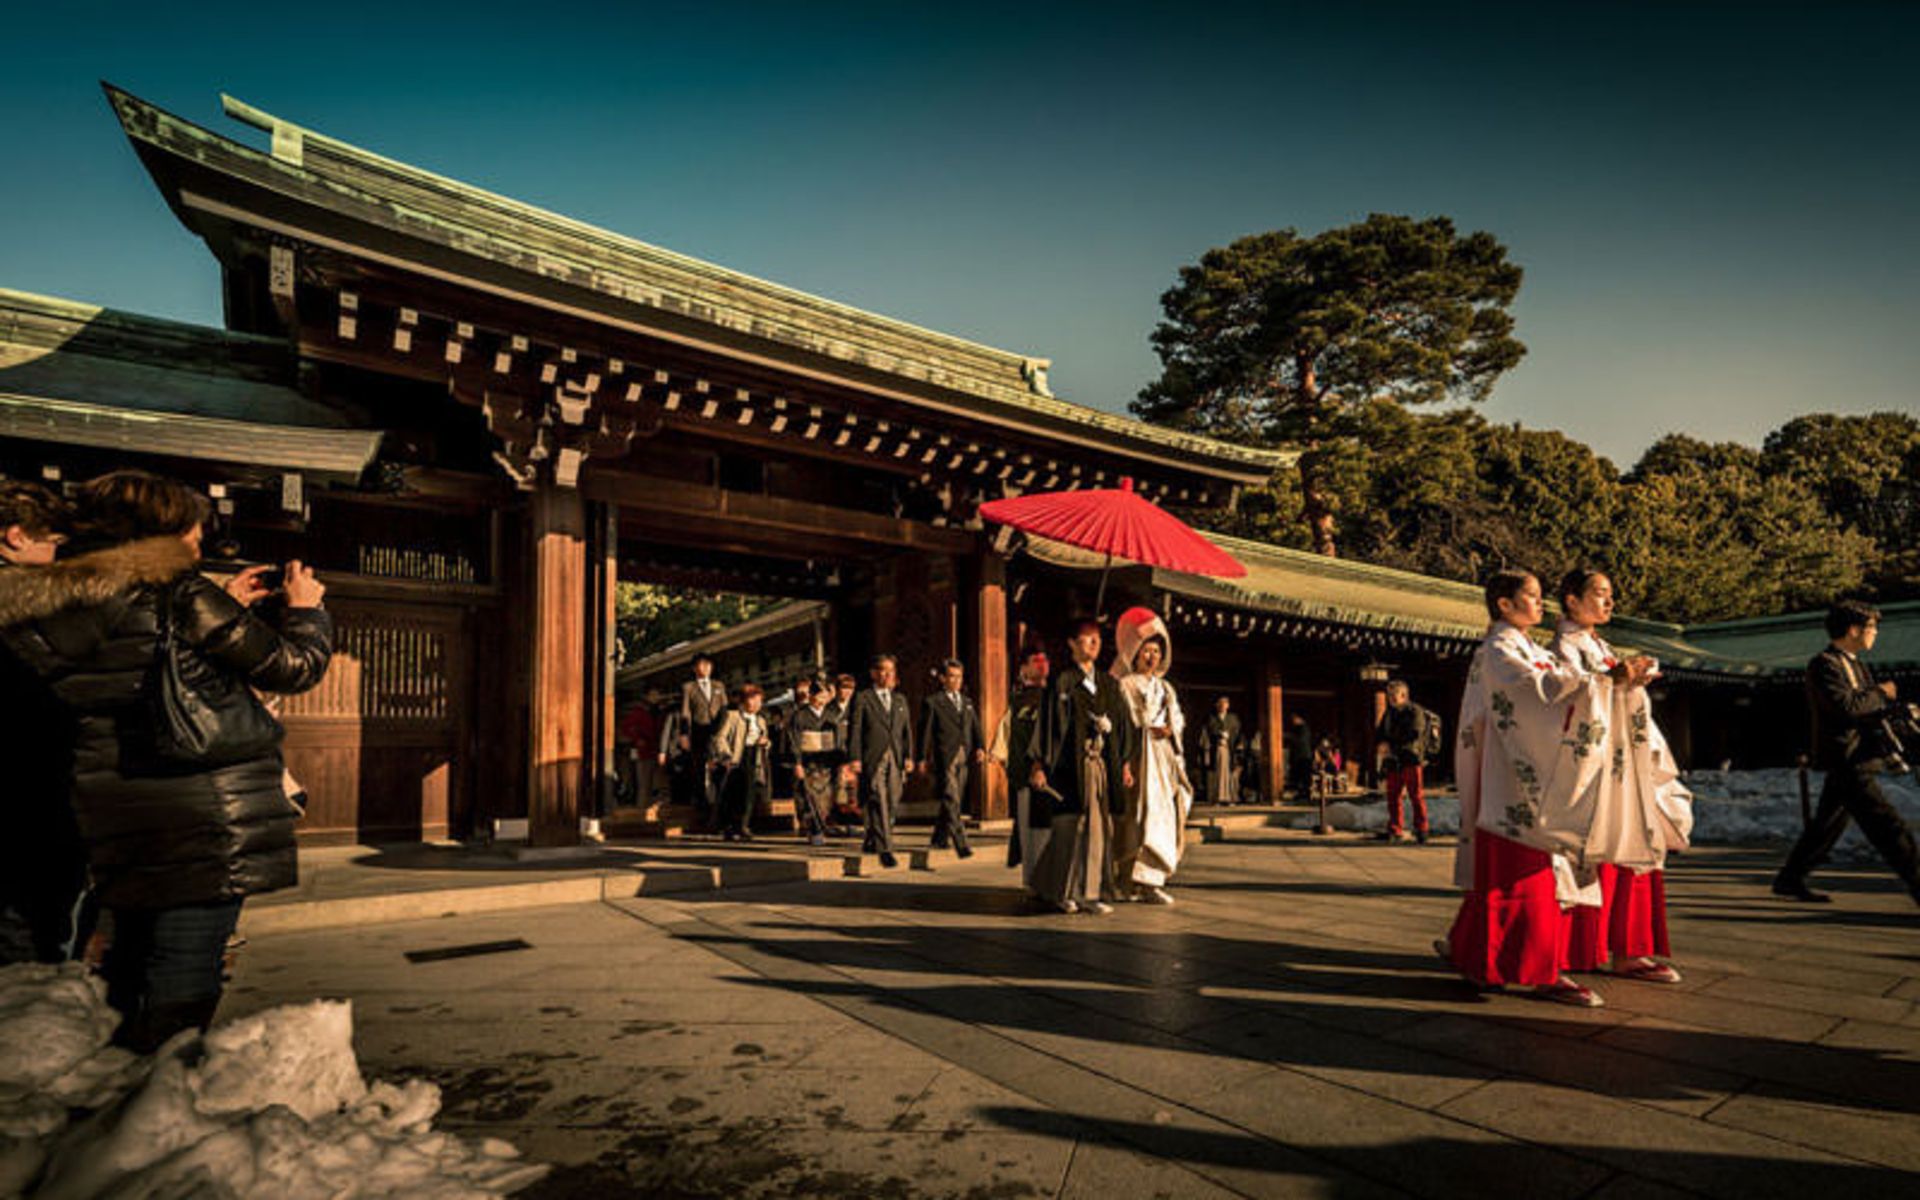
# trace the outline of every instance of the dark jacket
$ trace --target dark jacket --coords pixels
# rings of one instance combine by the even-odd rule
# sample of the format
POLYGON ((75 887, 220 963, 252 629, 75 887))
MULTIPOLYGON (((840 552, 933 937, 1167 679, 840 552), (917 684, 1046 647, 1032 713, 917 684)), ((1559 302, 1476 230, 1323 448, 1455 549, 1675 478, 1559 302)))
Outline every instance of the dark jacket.
POLYGON ((231 766, 199 771, 160 766, 152 752, 154 722, 148 708, 149 681, 159 650, 159 604, 169 601, 178 637, 190 653, 189 683, 224 709, 247 700, 237 683, 277 694, 307 690, 323 678, 331 653, 331 622, 322 610, 288 610, 272 625, 192 569, 192 553, 176 538, 157 538, 102 550, 0 579, 0 625, 12 650, 46 682, 75 722, 72 797, 99 901, 108 908, 153 909, 225 901, 295 883, 294 809, 284 794, 278 750, 231 766))
POLYGON ((851 713, 848 720, 848 752, 851 759, 860 763, 864 772, 873 773, 891 748, 899 765, 903 770, 913 757, 912 729, 907 699, 899 690, 891 691, 891 706, 883 710, 876 691, 870 689, 857 692, 851 703, 851 713))
POLYGON ((1864 662, 1852 657, 1850 679, 1848 655, 1831 646, 1811 659, 1806 670, 1806 686, 1811 723, 1811 744, 1813 765, 1821 770, 1871 766, 1870 757, 1878 753, 1863 737, 1863 731, 1884 719, 1889 703, 1864 662))
POLYGON ((1090 694, 1083 684, 1087 675, 1071 662, 1056 672, 1049 688, 1036 741, 1038 759, 1047 776, 1049 786, 1060 798, 1061 811, 1085 812, 1087 799, 1081 795, 1079 761, 1090 738, 1102 736, 1101 755, 1106 767, 1108 808, 1119 813, 1127 803, 1122 768, 1134 755, 1134 730, 1129 707, 1116 680, 1105 671, 1093 670, 1094 690, 1090 694), (1106 716, 1110 727, 1104 735, 1098 734, 1098 717, 1106 716))
MULTIPOLYGON (((1006 772, 1009 786, 1017 792, 1030 789, 1030 772, 1037 749, 1042 716, 1048 697, 1047 689, 1042 686, 1016 688, 1009 704, 1006 772)), ((1052 814, 1050 797, 1036 791, 1029 796, 1028 823, 1032 828, 1043 829, 1050 825, 1052 814)))
MULTIPOLYGON (((8 777, 0 792, 0 818, 8 832, 0 841, 0 908, 11 908, 30 921, 37 940, 57 926, 63 937, 69 926, 67 915, 85 884, 85 852, 68 797, 75 724, 41 678, 0 641, 0 760, 8 777)), ((0 577, 11 578, 40 567, 15 565, 0 557, 0 577)), ((35 945, 36 954, 46 962, 58 957, 55 946, 35 945)))
POLYGON ((1389 704, 1376 729, 1376 743, 1386 747, 1385 767, 1390 770, 1403 770, 1425 765, 1426 759, 1424 741, 1427 714, 1420 706, 1409 702, 1398 707, 1389 704))
POLYGON ((970 757, 976 751, 984 750, 985 745, 979 716, 973 702, 962 694, 959 709, 943 689, 930 694, 923 700, 920 745, 921 753, 933 769, 943 769, 957 757, 970 757))

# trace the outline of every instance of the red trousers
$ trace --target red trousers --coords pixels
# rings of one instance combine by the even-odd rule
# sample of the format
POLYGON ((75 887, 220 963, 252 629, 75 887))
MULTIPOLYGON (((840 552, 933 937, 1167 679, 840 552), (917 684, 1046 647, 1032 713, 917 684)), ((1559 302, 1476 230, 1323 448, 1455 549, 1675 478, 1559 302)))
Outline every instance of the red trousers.
POLYGON ((1570 924, 1558 902, 1550 855, 1482 830, 1473 830, 1474 885, 1464 897, 1448 937, 1452 963, 1466 977, 1485 985, 1549 986, 1559 979, 1570 924))
POLYGON ((1664 871, 1639 874, 1603 863, 1597 868, 1603 896, 1602 907, 1583 906, 1572 909, 1565 966, 1574 971, 1594 971, 1616 958, 1666 957, 1670 954, 1664 888, 1664 871))
POLYGON ((1416 832, 1425 833, 1429 826, 1428 813, 1423 790, 1423 768, 1417 765, 1388 771, 1386 778, 1386 795, 1389 833, 1396 836, 1403 831, 1400 797, 1403 790, 1408 794, 1416 832))

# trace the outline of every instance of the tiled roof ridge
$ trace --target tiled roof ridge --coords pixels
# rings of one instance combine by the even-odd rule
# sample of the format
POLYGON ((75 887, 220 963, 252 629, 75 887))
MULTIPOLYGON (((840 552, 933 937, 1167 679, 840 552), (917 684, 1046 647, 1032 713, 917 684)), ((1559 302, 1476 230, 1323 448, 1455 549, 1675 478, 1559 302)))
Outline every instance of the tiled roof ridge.
POLYGON ((700 260, 396 160, 271 115, 230 97, 222 97, 228 114, 273 134, 273 153, 266 153, 191 122, 111 85, 104 86, 129 136, 150 142, 160 121, 267 168, 426 226, 437 221, 484 241, 510 242, 501 227, 455 220, 341 176, 352 171, 386 178, 418 193, 416 204, 433 194, 472 205, 581 244, 570 248, 523 247, 563 265, 569 259, 593 279, 588 288, 614 300, 692 317, 720 328, 815 352, 823 352, 772 327, 785 320, 802 332, 809 318, 816 323, 813 338, 848 342, 859 354, 831 355, 882 371, 1106 433, 1246 467, 1279 468, 1291 460, 1291 453, 1230 443, 1143 422, 1052 395, 1042 381, 1051 360, 992 347, 817 296, 700 260), (625 279, 636 287, 691 293, 687 304, 655 303, 616 285, 621 267, 640 277, 647 270, 681 276, 673 281, 625 279), (912 363, 912 371, 893 370, 870 358, 912 363), (329 173, 307 161, 342 163, 347 170, 329 173), (609 264, 607 255, 627 256, 609 264))

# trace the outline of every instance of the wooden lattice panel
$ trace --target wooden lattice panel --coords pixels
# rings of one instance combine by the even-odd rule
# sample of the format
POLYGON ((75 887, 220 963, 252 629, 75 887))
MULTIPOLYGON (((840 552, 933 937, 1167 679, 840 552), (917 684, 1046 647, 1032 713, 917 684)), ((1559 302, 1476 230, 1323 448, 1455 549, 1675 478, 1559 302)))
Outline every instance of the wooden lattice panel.
POLYGON ((381 613, 341 613, 336 625, 334 659, 324 682, 312 691, 284 700, 283 716, 347 717, 371 720, 442 722, 451 716, 448 640, 452 632, 444 622, 411 621, 381 613))

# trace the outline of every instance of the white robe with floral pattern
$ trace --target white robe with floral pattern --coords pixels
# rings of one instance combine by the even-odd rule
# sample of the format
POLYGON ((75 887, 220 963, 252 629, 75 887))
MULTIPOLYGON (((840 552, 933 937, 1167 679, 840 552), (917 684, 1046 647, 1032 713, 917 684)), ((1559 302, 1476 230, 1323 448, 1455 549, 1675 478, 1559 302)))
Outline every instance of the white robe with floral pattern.
POLYGON ((1557 895, 1562 904, 1600 905, 1598 878, 1584 858, 1595 815, 1590 794, 1592 777, 1604 768, 1605 715, 1590 672, 1551 653, 1510 623, 1498 621, 1473 657, 1459 719, 1455 763, 1461 815, 1455 871, 1458 887, 1474 886, 1474 841, 1488 832, 1552 855, 1557 895))
POLYGON ((1586 780, 1587 793, 1579 802, 1591 806, 1594 814, 1584 850, 1585 862, 1608 863, 1639 873, 1663 868, 1668 850, 1685 850, 1693 823, 1691 795, 1681 782, 1671 751, 1652 716, 1650 699, 1644 687, 1629 689, 1606 676, 1618 660, 1612 648, 1594 632, 1562 620, 1551 651, 1565 663, 1589 675, 1606 727, 1599 751, 1606 768, 1586 780))

